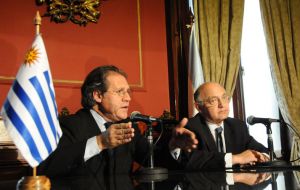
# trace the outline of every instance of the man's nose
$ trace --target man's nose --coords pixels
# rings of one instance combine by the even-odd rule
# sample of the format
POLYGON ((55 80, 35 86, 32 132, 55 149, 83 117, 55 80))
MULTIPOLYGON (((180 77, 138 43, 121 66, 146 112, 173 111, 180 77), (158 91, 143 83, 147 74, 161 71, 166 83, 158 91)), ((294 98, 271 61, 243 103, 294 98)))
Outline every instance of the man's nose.
POLYGON ((131 100, 131 96, 130 93, 126 92, 123 97, 123 100, 126 101, 130 101, 131 100))
POLYGON ((224 106, 224 101, 222 101, 219 97, 218 102, 218 106, 219 108, 223 108, 224 106))

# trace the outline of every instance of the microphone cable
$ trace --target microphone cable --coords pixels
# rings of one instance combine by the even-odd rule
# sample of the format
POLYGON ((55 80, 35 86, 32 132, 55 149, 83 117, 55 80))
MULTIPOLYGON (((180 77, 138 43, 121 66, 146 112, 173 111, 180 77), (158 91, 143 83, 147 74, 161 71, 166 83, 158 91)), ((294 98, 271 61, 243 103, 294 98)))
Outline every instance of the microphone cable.
POLYGON ((153 144, 155 147, 156 145, 161 138, 164 131, 163 123, 162 120, 159 120, 158 123, 159 125, 157 126, 161 126, 161 131, 155 142, 153 144))
MULTIPOLYGON (((156 147, 156 145, 159 141, 161 139, 163 132, 164 134, 164 129, 162 120, 157 121, 158 125, 155 127, 160 126, 161 126, 161 130, 159 134, 159 135, 155 141, 155 143, 154 141, 152 145, 153 151, 154 151, 156 147)), ((151 152, 150 148, 148 152, 141 163, 143 166, 147 160, 148 160, 151 153, 150 150, 151 152)), ((148 130, 147 128, 145 135, 144 135, 147 139, 147 130, 148 130)), ((141 122, 143 122, 142 120, 141 122)), ((152 126, 152 123, 151 124, 152 126)), ((153 135, 152 136, 153 138, 153 135)))

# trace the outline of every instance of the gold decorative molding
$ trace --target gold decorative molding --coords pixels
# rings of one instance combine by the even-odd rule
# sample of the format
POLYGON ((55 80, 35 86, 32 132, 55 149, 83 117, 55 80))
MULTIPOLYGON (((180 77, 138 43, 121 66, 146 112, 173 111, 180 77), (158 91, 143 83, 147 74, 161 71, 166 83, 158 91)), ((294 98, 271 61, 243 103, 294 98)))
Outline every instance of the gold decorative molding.
POLYGON ((143 78, 143 72, 142 55, 142 49, 141 38, 142 40, 141 33, 141 28, 140 11, 140 4, 139 0, 137 0, 137 17, 138 33, 138 43, 139 59, 139 77, 140 79, 139 84, 130 84, 130 86, 135 87, 142 88, 144 87, 143 78))
MULTIPOLYGON (((141 27, 140 8, 140 0, 136 0, 137 6, 137 19, 138 43, 138 58, 139 64, 139 81, 136 83, 130 83, 129 85, 134 88, 143 88, 144 86, 143 75, 143 71, 142 52, 142 43, 141 27)), ((73 80, 57 79, 53 79, 54 85, 58 85, 75 86, 80 86, 83 82, 84 81, 78 80, 73 80)), ((14 78, 16 77, 8 76, 1 76, 0 74, 0 84, 4 82, 5 83, 11 82, 16 79, 14 78)))
POLYGON ((36 0, 36 4, 39 6, 45 4, 43 3, 47 4, 47 12, 42 16, 46 16, 50 17, 50 20, 55 22, 56 23, 64 23, 68 21, 69 20, 75 24, 77 24, 80 26, 86 26, 89 22, 96 23, 100 17, 101 12, 98 10, 101 4, 101 0, 36 0))
POLYGON ((15 77, 5 76, 0 76, 0 81, 9 82, 13 82, 11 81, 15 80, 15 77))
MULTIPOLYGON (((76 85, 80 85, 84 82, 83 81, 77 80, 65 80, 57 79, 53 79, 54 84, 60 84, 64 85, 62 84, 76 85)), ((4 82, 10 83, 13 82, 15 79, 15 77, 5 76, 0 76, 0 83, 1 81, 4 82)))

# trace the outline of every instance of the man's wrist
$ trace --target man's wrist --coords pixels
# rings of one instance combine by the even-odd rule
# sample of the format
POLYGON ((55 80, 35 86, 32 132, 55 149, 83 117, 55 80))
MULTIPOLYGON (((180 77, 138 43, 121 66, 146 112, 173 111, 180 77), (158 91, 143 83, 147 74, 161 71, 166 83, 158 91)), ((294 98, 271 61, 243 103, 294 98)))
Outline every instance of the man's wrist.
POLYGON ((106 149, 108 148, 107 133, 105 132, 101 134, 97 136, 96 135, 97 143, 98 145, 100 150, 106 149))
POLYGON ((232 155, 232 165, 239 164, 240 163, 239 160, 239 156, 237 155, 232 155))

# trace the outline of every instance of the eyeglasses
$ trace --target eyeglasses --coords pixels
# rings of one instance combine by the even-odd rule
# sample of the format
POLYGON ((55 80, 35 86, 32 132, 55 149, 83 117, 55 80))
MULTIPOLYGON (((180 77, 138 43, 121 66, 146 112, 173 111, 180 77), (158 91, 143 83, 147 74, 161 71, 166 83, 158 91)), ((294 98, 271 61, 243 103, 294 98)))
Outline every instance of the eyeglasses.
POLYGON ((221 97, 215 96, 208 97, 208 98, 202 101, 199 101, 198 104, 203 105, 205 104, 203 103, 207 103, 210 106, 215 106, 219 104, 219 101, 223 103, 228 103, 230 99, 230 98, 227 94, 223 94, 221 97))
POLYGON ((127 93, 130 97, 132 95, 132 91, 129 89, 127 90, 122 89, 113 91, 108 91, 106 92, 110 92, 117 95, 121 97, 124 97, 127 93))

